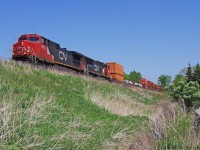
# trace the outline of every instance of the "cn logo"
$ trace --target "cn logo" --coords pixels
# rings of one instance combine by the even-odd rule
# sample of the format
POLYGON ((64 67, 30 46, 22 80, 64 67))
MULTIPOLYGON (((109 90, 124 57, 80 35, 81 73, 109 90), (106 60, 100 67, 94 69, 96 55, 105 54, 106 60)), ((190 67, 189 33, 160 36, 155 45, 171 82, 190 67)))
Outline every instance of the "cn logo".
POLYGON ((94 70, 98 72, 99 70, 99 66, 95 65, 94 66, 94 70))
POLYGON ((67 61, 67 53, 65 53, 61 51, 59 51, 59 58, 60 60, 64 60, 67 61))

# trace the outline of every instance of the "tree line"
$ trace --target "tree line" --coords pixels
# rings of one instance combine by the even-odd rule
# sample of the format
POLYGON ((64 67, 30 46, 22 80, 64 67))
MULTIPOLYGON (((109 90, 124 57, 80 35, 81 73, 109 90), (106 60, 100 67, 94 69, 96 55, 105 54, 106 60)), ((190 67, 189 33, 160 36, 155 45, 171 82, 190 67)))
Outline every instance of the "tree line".
POLYGON ((181 73, 180 73, 176 75, 174 80, 172 82, 172 80, 171 76, 167 75, 161 75, 158 79, 158 83, 162 85, 164 89, 168 91, 170 96, 176 101, 180 101, 182 104, 184 112, 194 107, 199 107, 200 105, 200 67, 198 62, 197 65, 193 67, 192 68, 190 64, 188 64, 188 66, 186 69, 182 69, 181 73))
MULTIPOLYGON (((198 62, 197 65, 192 67, 190 66, 192 65, 188 64, 188 67, 181 70, 180 73, 175 76, 174 80, 172 80, 172 76, 168 75, 160 75, 158 79, 158 84, 162 86, 162 89, 168 91, 169 95, 171 96, 173 100, 181 102, 184 110, 185 112, 191 108, 194 107, 199 107, 200 105, 200 67, 198 62)), ((132 71, 131 70, 130 74, 124 74, 124 78, 125 80, 134 81, 138 83, 139 83, 142 76, 140 72, 132 71)))

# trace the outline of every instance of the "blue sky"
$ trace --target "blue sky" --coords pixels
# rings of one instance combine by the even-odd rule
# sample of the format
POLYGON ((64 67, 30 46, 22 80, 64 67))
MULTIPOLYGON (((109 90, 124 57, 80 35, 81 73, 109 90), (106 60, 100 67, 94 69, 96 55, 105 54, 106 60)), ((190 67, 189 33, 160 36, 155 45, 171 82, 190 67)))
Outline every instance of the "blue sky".
POLYGON ((157 83, 157 79, 161 74, 176 75, 182 68, 186 67, 190 61, 191 65, 195 65, 199 62, 200 54, 200 0, 194 0, 191 1, 187 0, 55 0, 36 0, 32 1, 24 0, 5 0, 0 2, 0 55, 1 58, 9 58, 11 55, 12 46, 20 35, 26 33, 37 33, 60 44, 62 48, 63 46, 70 50, 74 50, 84 54, 94 59, 104 62, 117 62, 124 66, 125 72, 129 73, 132 69, 141 72, 142 76, 157 83))

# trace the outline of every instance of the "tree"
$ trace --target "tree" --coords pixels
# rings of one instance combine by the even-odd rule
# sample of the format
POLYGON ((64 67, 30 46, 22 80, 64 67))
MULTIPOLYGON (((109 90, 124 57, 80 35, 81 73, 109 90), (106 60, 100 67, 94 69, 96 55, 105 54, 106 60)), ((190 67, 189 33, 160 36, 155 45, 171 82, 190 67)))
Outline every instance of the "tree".
POLYGON ((159 84, 165 89, 167 89, 169 85, 172 81, 171 76, 169 75, 160 75, 158 79, 158 84, 159 84))
MULTIPOLYGON (((186 76, 187 68, 185 68, 181 69, 182 70, 178 73, 181 75, 185 77, 186 76)), ((196 66, 191 66, 191 71, 193 72, 195 67, 196 66)))
POLYGON ((188 82, 192 81, 192 71, 190 63, 189 62, 188 67, 186 71, 186 75, 187 81, 188 82))
POLYGON ((124 80, 129 80, 129 75, 125 73, 124 74, 124 80))
POLYGON ((197 81, 200 86, 200 69, 199 62, 196 66, 192 75, 192 79, 193 81, 197 81))
POLYGON ((128 74, 124 74, 124 79, 127 80, 135 81, 135 82, 139 83, 139 81, 142 77, 141 73, 139 72, 133 71, 132 70, 128 76, 128 74))
POLYGON ((179 74, 177 75, 176 75, 174 80, 173 81, 174 84, 176 84, 180 81, 187 81, 186 77, 182 76, 184 75, 179 74))
POLYGON ((199 84, 196 82, 190 81, 188 84, 186 80, 182 80, 174 84, 172 84, 169 88, 169 93, 172 98, 179 101, 180 99, 182 102, 184 112, 186 112, 186 107, 188 108, 192 106, 193 106, 193 102, 198 100, 200 99, 199 84))
POLYGON ((132 81, 134 81, 138 83, 139 83, 139 81, 142 77, 141 73, 140 72, 132 71, 131 72, 129 76, 129 79, 132 81))

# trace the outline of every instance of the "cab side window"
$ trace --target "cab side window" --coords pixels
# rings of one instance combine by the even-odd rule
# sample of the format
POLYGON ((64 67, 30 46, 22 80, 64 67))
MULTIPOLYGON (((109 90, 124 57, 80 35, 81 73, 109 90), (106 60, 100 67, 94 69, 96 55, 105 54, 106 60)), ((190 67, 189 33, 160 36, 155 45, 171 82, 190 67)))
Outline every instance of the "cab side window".
POLYGON ((48 40, 42 37, 42 44, 47 45, 48 45, 48 40))
POLYGON ((45 45, 48 45, 49 40, 46 39, 45 41, 45 45))
POLYGON ((59 49, 60 48, 59 44, 56 44, 56 49, 59 49))
POLYGON ((42 38, 42 44, 45 44, 45 40, 46 39, 42 38))

